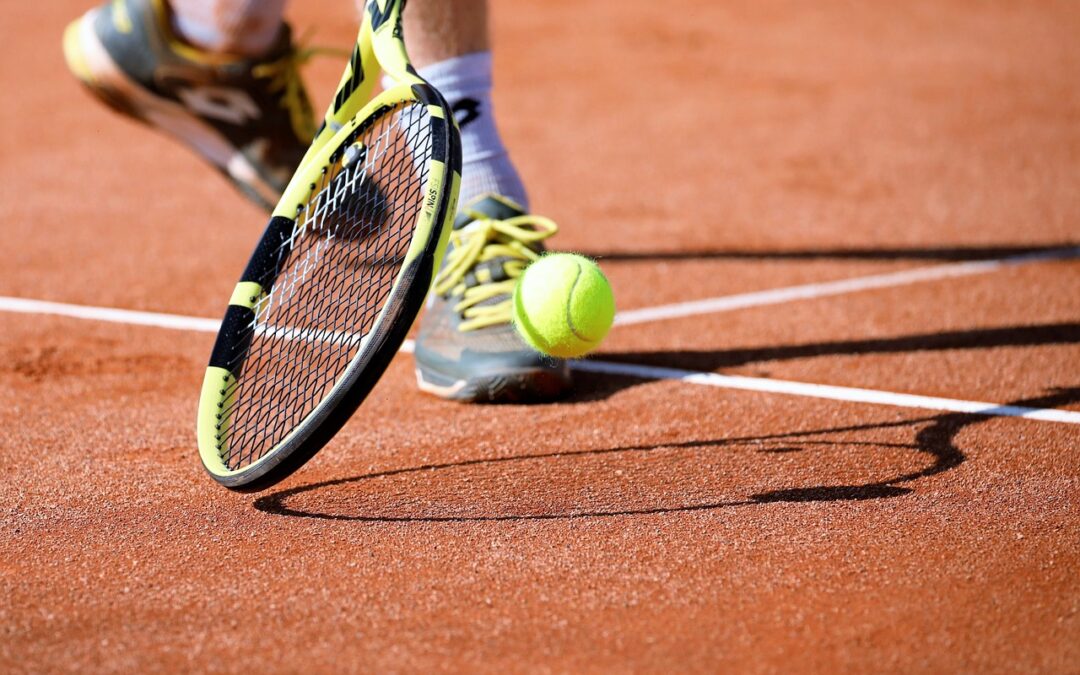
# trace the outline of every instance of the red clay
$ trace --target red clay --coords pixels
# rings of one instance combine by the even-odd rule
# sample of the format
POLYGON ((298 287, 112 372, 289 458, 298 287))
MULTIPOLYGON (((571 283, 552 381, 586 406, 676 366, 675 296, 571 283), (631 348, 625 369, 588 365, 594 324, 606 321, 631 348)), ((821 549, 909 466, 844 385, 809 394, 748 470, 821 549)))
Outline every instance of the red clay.
MULTIPOLYGON (((416 393, 410 356, 401 356, 341 435, 294 478, 261 496, 234 495, 212 483, 197 464, 193 430, 197 390, 213 336, 30 315, 0 314, 0 598, 0 670, 429 671, 1076 671, 1080 665, 1080 436, 1075 425, 958 415, 582 374, 574 398, 549 406, 468 407, 416 393)), ((539 209, 564 225, 557 246, 600 255, 624 309, 1062 246, 1080 240, 1079 12, 1075 4, 704 2, 549 3, 531 0, 494 4, 500 120, 539 209)), ((0 193, 9 209, 4 237, 15 262, 0 269, 0 295, 216 317, 263 222, 260 215, 182 149, 95 106, 65 74, 59 49, 60 30, 85 5, 57 2, 13 5, 4 26, 5 82, 15 104, 0 109, 0 193)), ((1080 263, 1066 260, 971 277, 615 329, 600 359, 1080 411, 1080 263)), ((348 2, 295 3, 296 24, 318 27, 317 41, 347 45, 353 32, 348 2)), ((315 64, 310 88, 326 99, 341 64, 315 64)))

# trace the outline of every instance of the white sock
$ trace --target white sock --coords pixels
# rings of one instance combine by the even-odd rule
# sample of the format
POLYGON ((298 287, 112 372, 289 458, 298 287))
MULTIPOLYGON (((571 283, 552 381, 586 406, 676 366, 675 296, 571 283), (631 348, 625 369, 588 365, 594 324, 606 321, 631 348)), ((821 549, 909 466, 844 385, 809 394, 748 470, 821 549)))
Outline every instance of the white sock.
POLYGON ((197 47, 213 52, 255 57, 265 54, 272 45, 281 28, 284 8, 286 0, 167 0, 172 12, 172 23, 179 36, 197 47))
POLYGON ((445 98, 453 110, 461 131, 463 161, 461 191, 458 204, 464 205, 484 193, 493 193, 512 199, 528 211, 528 200, 526 190, 503 144, 496 126, 491 96, 492 84, 492 58, 490 52, 478 52, 445 60, 419 69, 420 75, 430 82, 445 98))

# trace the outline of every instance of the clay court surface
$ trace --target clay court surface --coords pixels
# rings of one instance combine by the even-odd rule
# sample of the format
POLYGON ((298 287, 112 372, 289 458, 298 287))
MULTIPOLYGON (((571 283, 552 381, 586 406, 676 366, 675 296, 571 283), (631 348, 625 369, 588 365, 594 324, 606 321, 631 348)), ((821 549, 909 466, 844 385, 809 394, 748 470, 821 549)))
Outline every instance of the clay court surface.
MULTIPOLYGON (((193 419, 213 332, 54 315, 46 304, 22 313, 11 298, 217 319, 265 219, 183 149, 98 107, 65 73, 60 33, 86 2, 16 2, 4 10, 0 166, 5 262, 0 273, 0 671, 398 671, 1077 672, 1080 668, 1080 44, 1080 7, 1070 2, 494 2, 498 102, 504 134, 531 188, 535 208, 563 225, 554 245, 598 257, 612 280, 624 319, 594 358, 579 367, 574 397, 553 406, 468 407, 426 397, 414 389, 412 356, 403 352, 342 434, 292 479, 260 495, 230 494, 203 474, 195 447, 193 419), (664 314, 636 310, 721 298, 664 314)), ((293 2, 293 21, 322 44, 350 45, 355 14, 344 2, 293 2)), ((321 110, 343 65, 332 57, 309 66, 309 86, 321 110)))

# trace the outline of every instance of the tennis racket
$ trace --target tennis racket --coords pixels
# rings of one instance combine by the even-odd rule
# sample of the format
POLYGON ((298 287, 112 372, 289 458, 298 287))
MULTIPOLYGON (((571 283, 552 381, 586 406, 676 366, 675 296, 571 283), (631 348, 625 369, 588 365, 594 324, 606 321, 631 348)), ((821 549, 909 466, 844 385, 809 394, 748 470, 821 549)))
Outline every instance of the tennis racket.
POLYGON ((400 26, 404 0, 370 0, 365 8, 357 42, 321 128, 281 198, 230 299, 203 381, 197 421, 200 457, 208 473, 221 484, 239 492, 265 489, 293 473, 333 437, 372 389, 403 342, 422 305, 446 246, 460 186, 461 148, 454 117, 440 94, 421 78, 408 60, 400 26), (381 71, 395 84, 368 101, 381 71))

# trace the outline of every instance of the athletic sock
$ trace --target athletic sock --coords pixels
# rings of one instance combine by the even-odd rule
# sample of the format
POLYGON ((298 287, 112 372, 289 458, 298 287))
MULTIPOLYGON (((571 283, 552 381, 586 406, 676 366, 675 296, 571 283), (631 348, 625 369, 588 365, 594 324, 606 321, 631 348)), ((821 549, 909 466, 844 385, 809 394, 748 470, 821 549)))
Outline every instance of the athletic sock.
POLYGON ((208 51, 254 57, 263 55, 273 44, 281 28, 286 0, 168 0, 172 13, 172 24, 179 37, 195 46, 208 51))
POLYGON ((493 193, 510 198, 528 210, 528 199, 524 185, 503 144, 496 126, 491 96, 492 84, 492 58, 490 52, 478 52, 445 60, 419 69, 420 75, 430 82, 444 97, 453 110, 461 131, 463 163, 462 168, 462 181, 459 204, 463 205, 486 193, 493 193))

